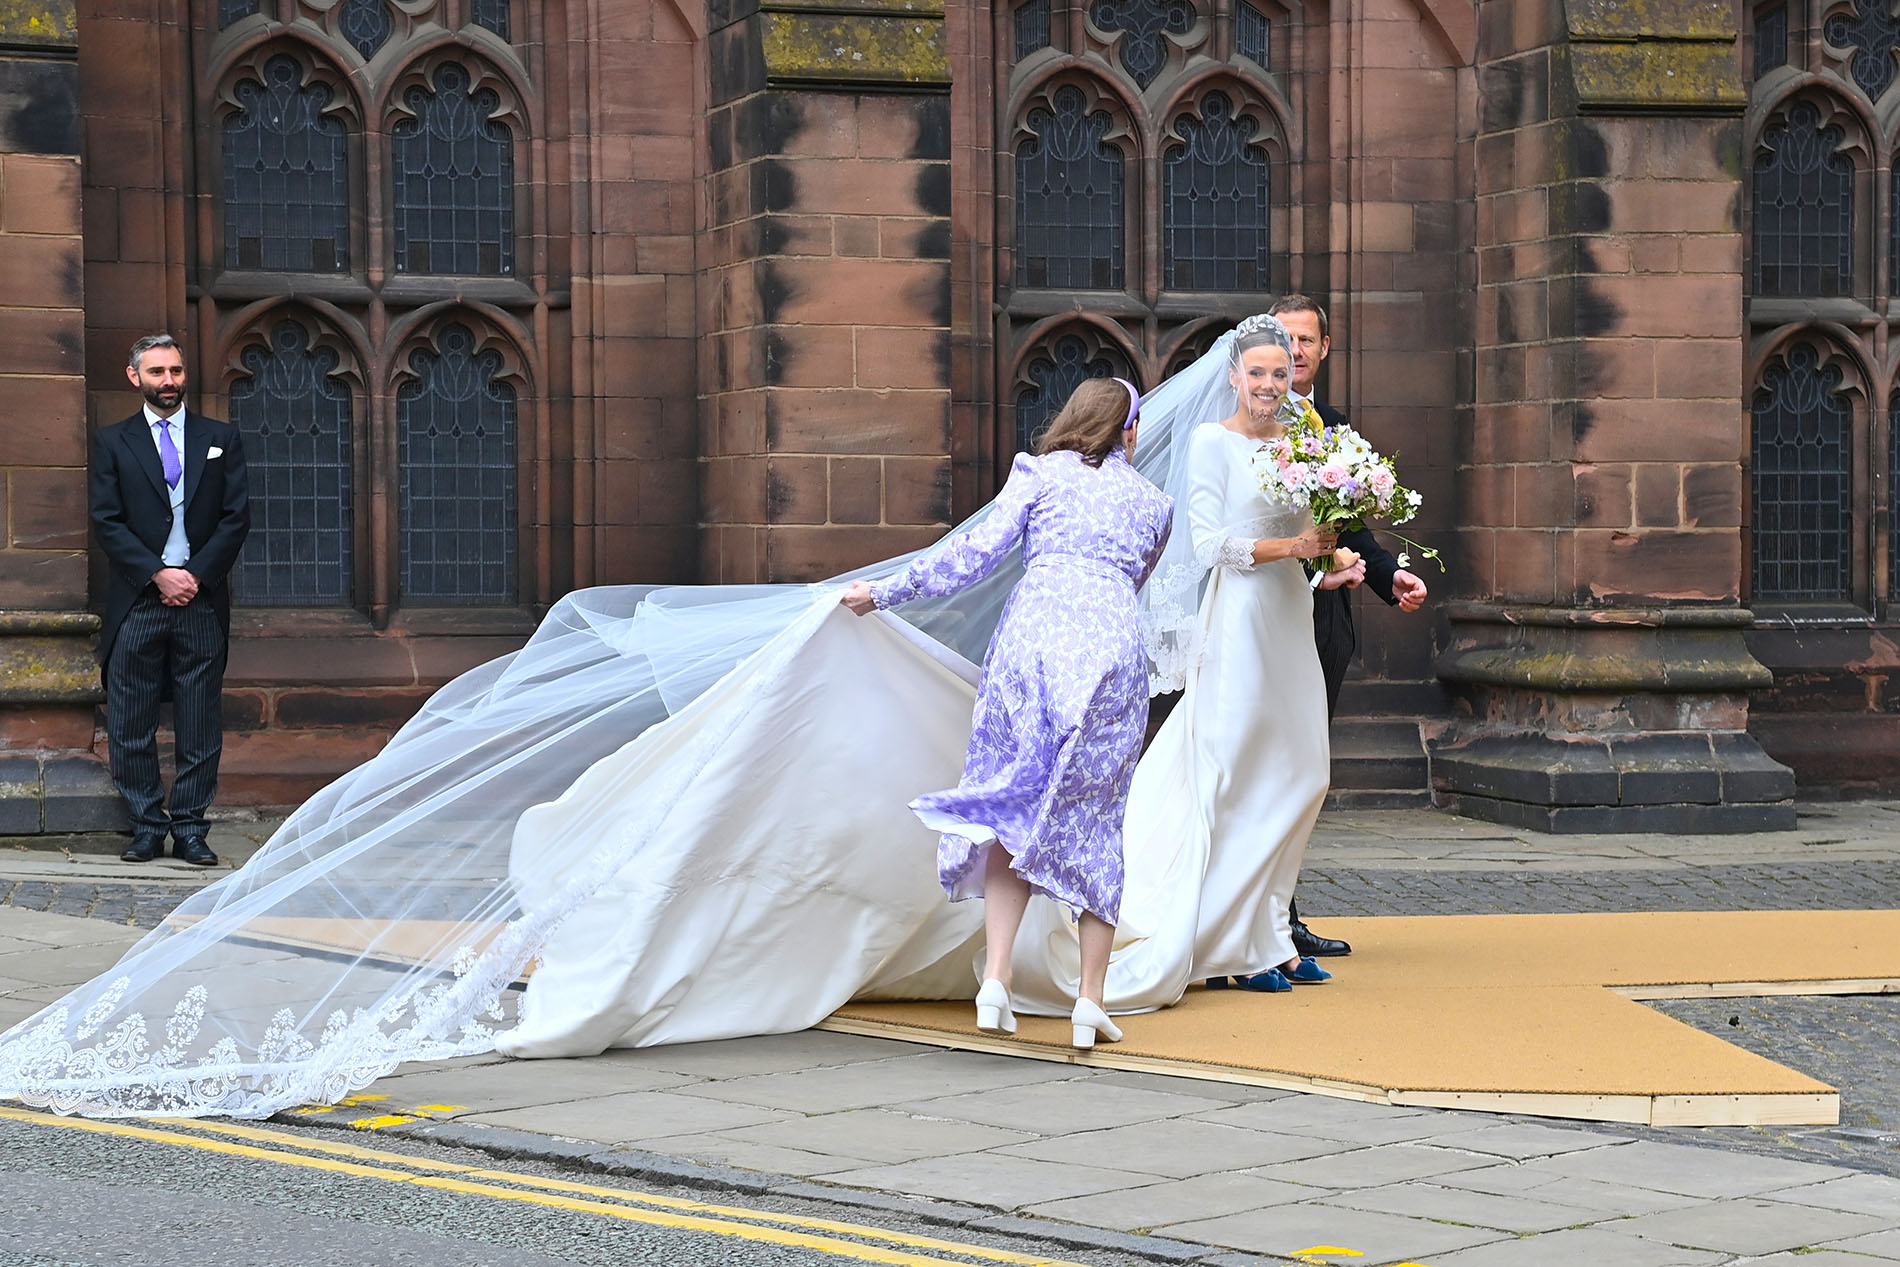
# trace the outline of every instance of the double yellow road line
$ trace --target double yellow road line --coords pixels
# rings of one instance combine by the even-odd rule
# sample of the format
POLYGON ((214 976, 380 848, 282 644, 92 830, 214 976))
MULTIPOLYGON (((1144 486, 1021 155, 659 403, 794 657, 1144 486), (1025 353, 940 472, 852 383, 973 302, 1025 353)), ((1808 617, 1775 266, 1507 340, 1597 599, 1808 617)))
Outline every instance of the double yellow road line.
POLYGON ((939 1267, 957 1261, 1025 1267, 1084 1267, 1068 1260, 1029 1255, 849 1223, 702 1202, 637 1191, 439 1161, 221 1121, 166 1119, 163 1127, 66 1117, 0 1106, 0 1120, 120 1137, 377 1181, 411 1184, 496 1200, 523 1203, 654 1226, 809 1250, 845 1259, 904 1267, 939 1267))

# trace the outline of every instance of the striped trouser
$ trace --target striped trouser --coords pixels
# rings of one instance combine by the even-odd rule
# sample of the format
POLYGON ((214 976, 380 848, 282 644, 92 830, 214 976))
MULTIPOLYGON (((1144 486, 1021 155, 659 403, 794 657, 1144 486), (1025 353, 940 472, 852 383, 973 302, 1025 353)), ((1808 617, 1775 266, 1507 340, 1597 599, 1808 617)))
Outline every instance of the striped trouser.
POLYGON ((107 721, 111 773, 130 810, 137 834, 201 835, 207 830, 205 811, 215 795, 222 744, 221 691, 227 651, 226 638, 214 606, 201 596, 183 607, 163 606, 153 585, 137 596, 115 639, 106 671, 107 721), (160 704, 167 694, 173 700, 176 770, 168 813, 161 783, 157 738, 160 704))

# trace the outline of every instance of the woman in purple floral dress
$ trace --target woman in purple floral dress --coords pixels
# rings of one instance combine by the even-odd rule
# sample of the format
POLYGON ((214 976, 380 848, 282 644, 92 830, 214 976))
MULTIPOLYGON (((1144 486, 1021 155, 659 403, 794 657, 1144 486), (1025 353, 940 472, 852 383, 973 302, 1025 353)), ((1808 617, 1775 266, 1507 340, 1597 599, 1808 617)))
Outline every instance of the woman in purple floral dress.
POLYGON ((950 595, 991 573, 1020 541, 1026 572, 1012 593, 984 665, 964 772, 957 788, 920 797, 910 806, 926 825, 940 832, 939 877, 953 899, 985 897, 987 962, 977 1004, 979 1028, 1008 1034, 1016 1028, 1008 997, 1013 943, 1031 893, 1041 893, 1078 915, 1082 983, 1072 1020, 1075 1046, 1121 1037, 1102 1009, 1104 979, 1121 901, 1123 870, 1122 818, 1147 719, 1148 680, 1136 599, 1169 536, 1173 502, 1130 466, 1140 397, 1124 380, 1097 379, 1080 385, 1039 442, 1037 456, 1020 455, 986 519, 886 579, 852 586, 843 601, 859 614, 920 598, 950 595))

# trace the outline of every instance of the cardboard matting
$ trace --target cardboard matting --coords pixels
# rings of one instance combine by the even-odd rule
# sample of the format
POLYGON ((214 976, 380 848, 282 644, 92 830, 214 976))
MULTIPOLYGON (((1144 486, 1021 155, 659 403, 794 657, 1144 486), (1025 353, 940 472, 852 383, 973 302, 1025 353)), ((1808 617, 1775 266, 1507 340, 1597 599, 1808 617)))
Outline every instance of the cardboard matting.
POLYGON ((1049 1060, 1304 1090, 1374 1101, 1654 1124, 1834 1124, 1840 1111, 1836 1089, 1645 1007, 1638 998, 1784 993, 1900 992, 1900 911, 1799 911, 1325 919, 1323 931, 1352 941, 1352 956, 1324 961, 1335 980, 1277 995, 1194 987, 1171 1009, 1119 1019, 1126 1038, 1083 1055, 1070 1049, 1067 1019, 1019 1016, 1019 1033, 1007 1038, 977 1032, 969 1003, 852 1004, 832 1015, 819 1028, 1049 1060))

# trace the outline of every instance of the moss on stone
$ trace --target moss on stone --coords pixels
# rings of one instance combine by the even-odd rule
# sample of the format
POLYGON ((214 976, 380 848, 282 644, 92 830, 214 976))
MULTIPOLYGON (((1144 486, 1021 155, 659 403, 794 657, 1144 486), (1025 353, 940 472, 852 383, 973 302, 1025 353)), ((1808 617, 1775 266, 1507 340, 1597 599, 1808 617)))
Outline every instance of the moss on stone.
POLYGON ((1578 106, 1582 111, 1679 110, 1707 113, 1738 113, 1746 106, 1746 93, 1735 62, 1733 46, 1723 42, 1643 41, 1631 43, 1573 43, 1569 60, 1578 106))
POLYGON ((1566 14, 1569 33, 1573 39, 1641 39, 1646 37, 1682 40, 1732 40, 1738 34, 1731 0, 1566 0, 1566 14))
POLYGON ((0 704, 95 703, 104 699, 99 670, 87 639, 27 636, 0 639, 0 704))
POLYGON ((945 86, 950 80, 943 19, 925 13, 901 14, 885 12, 852 14, 769 11, 760 14, 761 47, 769 83, 792 83, 945 86))
POLYGON ((76 4, 25 3, 20 0, 0 0, 0 43, 70 45, 77 43, 76 4))

